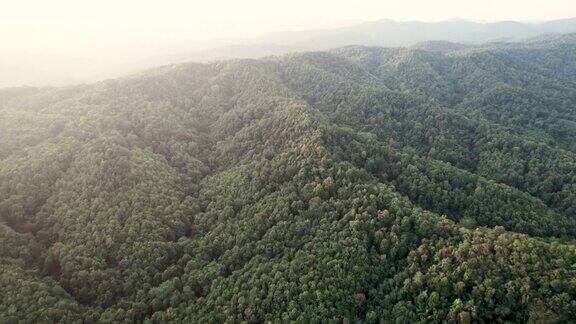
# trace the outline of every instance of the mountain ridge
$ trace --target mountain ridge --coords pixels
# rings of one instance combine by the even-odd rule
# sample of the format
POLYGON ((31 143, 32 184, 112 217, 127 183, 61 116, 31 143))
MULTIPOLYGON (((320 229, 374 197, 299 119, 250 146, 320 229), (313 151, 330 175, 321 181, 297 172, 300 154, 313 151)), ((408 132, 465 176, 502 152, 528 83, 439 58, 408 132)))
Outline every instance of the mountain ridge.
POLYGON ((168 65, 125 78, 66 88, 21 88, 0 91, 0 177, 0 251, 0 321, 166 322, 361 321, 437 322, 574 320, 576 245, 576 153, 573 145, 574 95, 575 42, 568 36, 552 42, 483 45, 479 48, 444 52, 408 48, 352 47, 266 58, 168 65))

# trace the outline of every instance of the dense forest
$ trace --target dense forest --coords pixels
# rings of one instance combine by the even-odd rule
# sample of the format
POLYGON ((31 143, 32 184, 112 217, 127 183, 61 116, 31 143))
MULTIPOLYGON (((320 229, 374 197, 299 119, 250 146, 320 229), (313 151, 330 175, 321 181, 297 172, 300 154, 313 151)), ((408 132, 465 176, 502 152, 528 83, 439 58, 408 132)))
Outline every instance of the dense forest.
POLYGON ((576 34, 515 43, 493 43, 474 47, 435 41, 409 48, 351 47, 265 58, 164 66, 125 78, 62 88, 8 88, 0 91, 0 323, 192 322, 197 323, 329 322, 464 323, 517 322, 545 323, 576 322, 576 34))

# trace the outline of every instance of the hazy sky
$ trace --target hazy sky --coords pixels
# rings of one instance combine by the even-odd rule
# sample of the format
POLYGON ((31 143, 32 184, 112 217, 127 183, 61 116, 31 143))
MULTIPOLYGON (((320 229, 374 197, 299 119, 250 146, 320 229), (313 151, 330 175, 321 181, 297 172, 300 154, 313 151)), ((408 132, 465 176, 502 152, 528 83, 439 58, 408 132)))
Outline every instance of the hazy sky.
POLYGON ((381 19, 438 21, 457 17, 467 19, 487 21, 504 20, 546 20, 571 17, 576 17, 576 0, 355 0, 351 1, 321 0, 156 0, 0 0, 0 52, 13 51, 22 51, 38 53, 67 53, 73 55, 86 55, 103 50, 112 56, 111 47, 120 52, 124 49, 161 43, 219 38, 248 37, 274 31, 330 27, 347 23, 381 19))

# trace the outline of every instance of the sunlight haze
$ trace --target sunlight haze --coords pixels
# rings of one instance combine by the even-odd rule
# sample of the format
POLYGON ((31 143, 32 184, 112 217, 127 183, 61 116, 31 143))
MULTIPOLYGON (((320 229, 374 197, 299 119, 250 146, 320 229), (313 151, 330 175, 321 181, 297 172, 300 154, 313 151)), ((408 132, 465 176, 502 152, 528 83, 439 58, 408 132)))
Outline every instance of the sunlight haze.
MULTIPOLYGON (((4 1, 0 15, 0 87, 26 85, 61 85, 92 81, 121 75, 157 65, 190 61, 201 61, 234 57, 253 57, 297 51, 323 49, 356 43, 353 31, 346 40, 330 41, 331 37, 320 37, 317 32, 323 30, 335 30, 368 22, 390 20, 402 22, 417 21, 430 22, 466 20, 480 22, 511 20, 525 22, 545 21, 576 16, 576 2, 569 0, 533 0, 528 2, 519 0, 500 1, 454 0, 427 1, 421 0, 345 1, 268 1, 262 0, 232 1, 228 0, 196 1, 169 0, 165 1, 134 0, 116 1, 83 1, 61 0, 47 1, 4 1), (322 44, 314 47, 315 41, 303 42, 317 36, 322 44), (225 46, 252 46, 239 51, 225 46)), ((411 37, 402 41, 358 42, 363 45, 393 46, 408 45, 423 39, 411 37)), ((477 41, 493 40, 485 37, 477 41)), ((464 41, 457 37, 452 41, 464 41)))
POLYGON ((343 25, 347 22, 366 21, 382 19, 436 21, 457 18, 481 21, 512 20, 545 20, 565 18, 576 16, 576 2, 569 0, 509 0, 505 1, 451 0, 430 1, 414 0, 307 1, 303 0, 283 1, 250 0, 246 1, 217 0, 211 1, 139 1, 135 0, 115 1, 74 1, 70 0, 38 1, 6 1, 0 14, 0 27, 1 51, 24 51, 92 56, 103 55, 95 51, 104 49, 119 52, 133 50, 132 46, 150 46, 157 42, 170 42, 227 38, 250 37, 275 31, 310 29, 343 25))

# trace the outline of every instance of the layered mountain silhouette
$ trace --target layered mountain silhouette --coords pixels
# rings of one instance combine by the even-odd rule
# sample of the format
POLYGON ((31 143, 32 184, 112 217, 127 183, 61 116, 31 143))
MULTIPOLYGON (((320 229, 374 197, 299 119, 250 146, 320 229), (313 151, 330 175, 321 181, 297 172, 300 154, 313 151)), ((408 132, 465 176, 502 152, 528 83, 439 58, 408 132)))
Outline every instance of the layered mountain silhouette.
POLYGON ((280 32, 250 39, 205 41, 200 43, 183 41, 173 44, 160 43, 157 47, 138 47, 123 57, 110 56, 103 58, 100 52, 88 57, 71 57, 67 55, 44 55, 40 53, 0 53, 0 87, 27 86, 57 86, 91 82, 108 78, 121 76, 144 69, 161 65, 194 61, 207 62, 217 60, 237 58, 256 58, 271 55, 279 55, 293 52, 327 50, 333 48, 352 45, 368 46, 401 47, 414 46, 421 42, 445 41, 475 45, 488 42, 521 41, 531 38, 576 32, 576 18, 535 23, 507 21, 490 23, 481 23, 456 19, 439 22, 402 21, 384 20, 361 23, 346 27, 290 32, 280 32))

